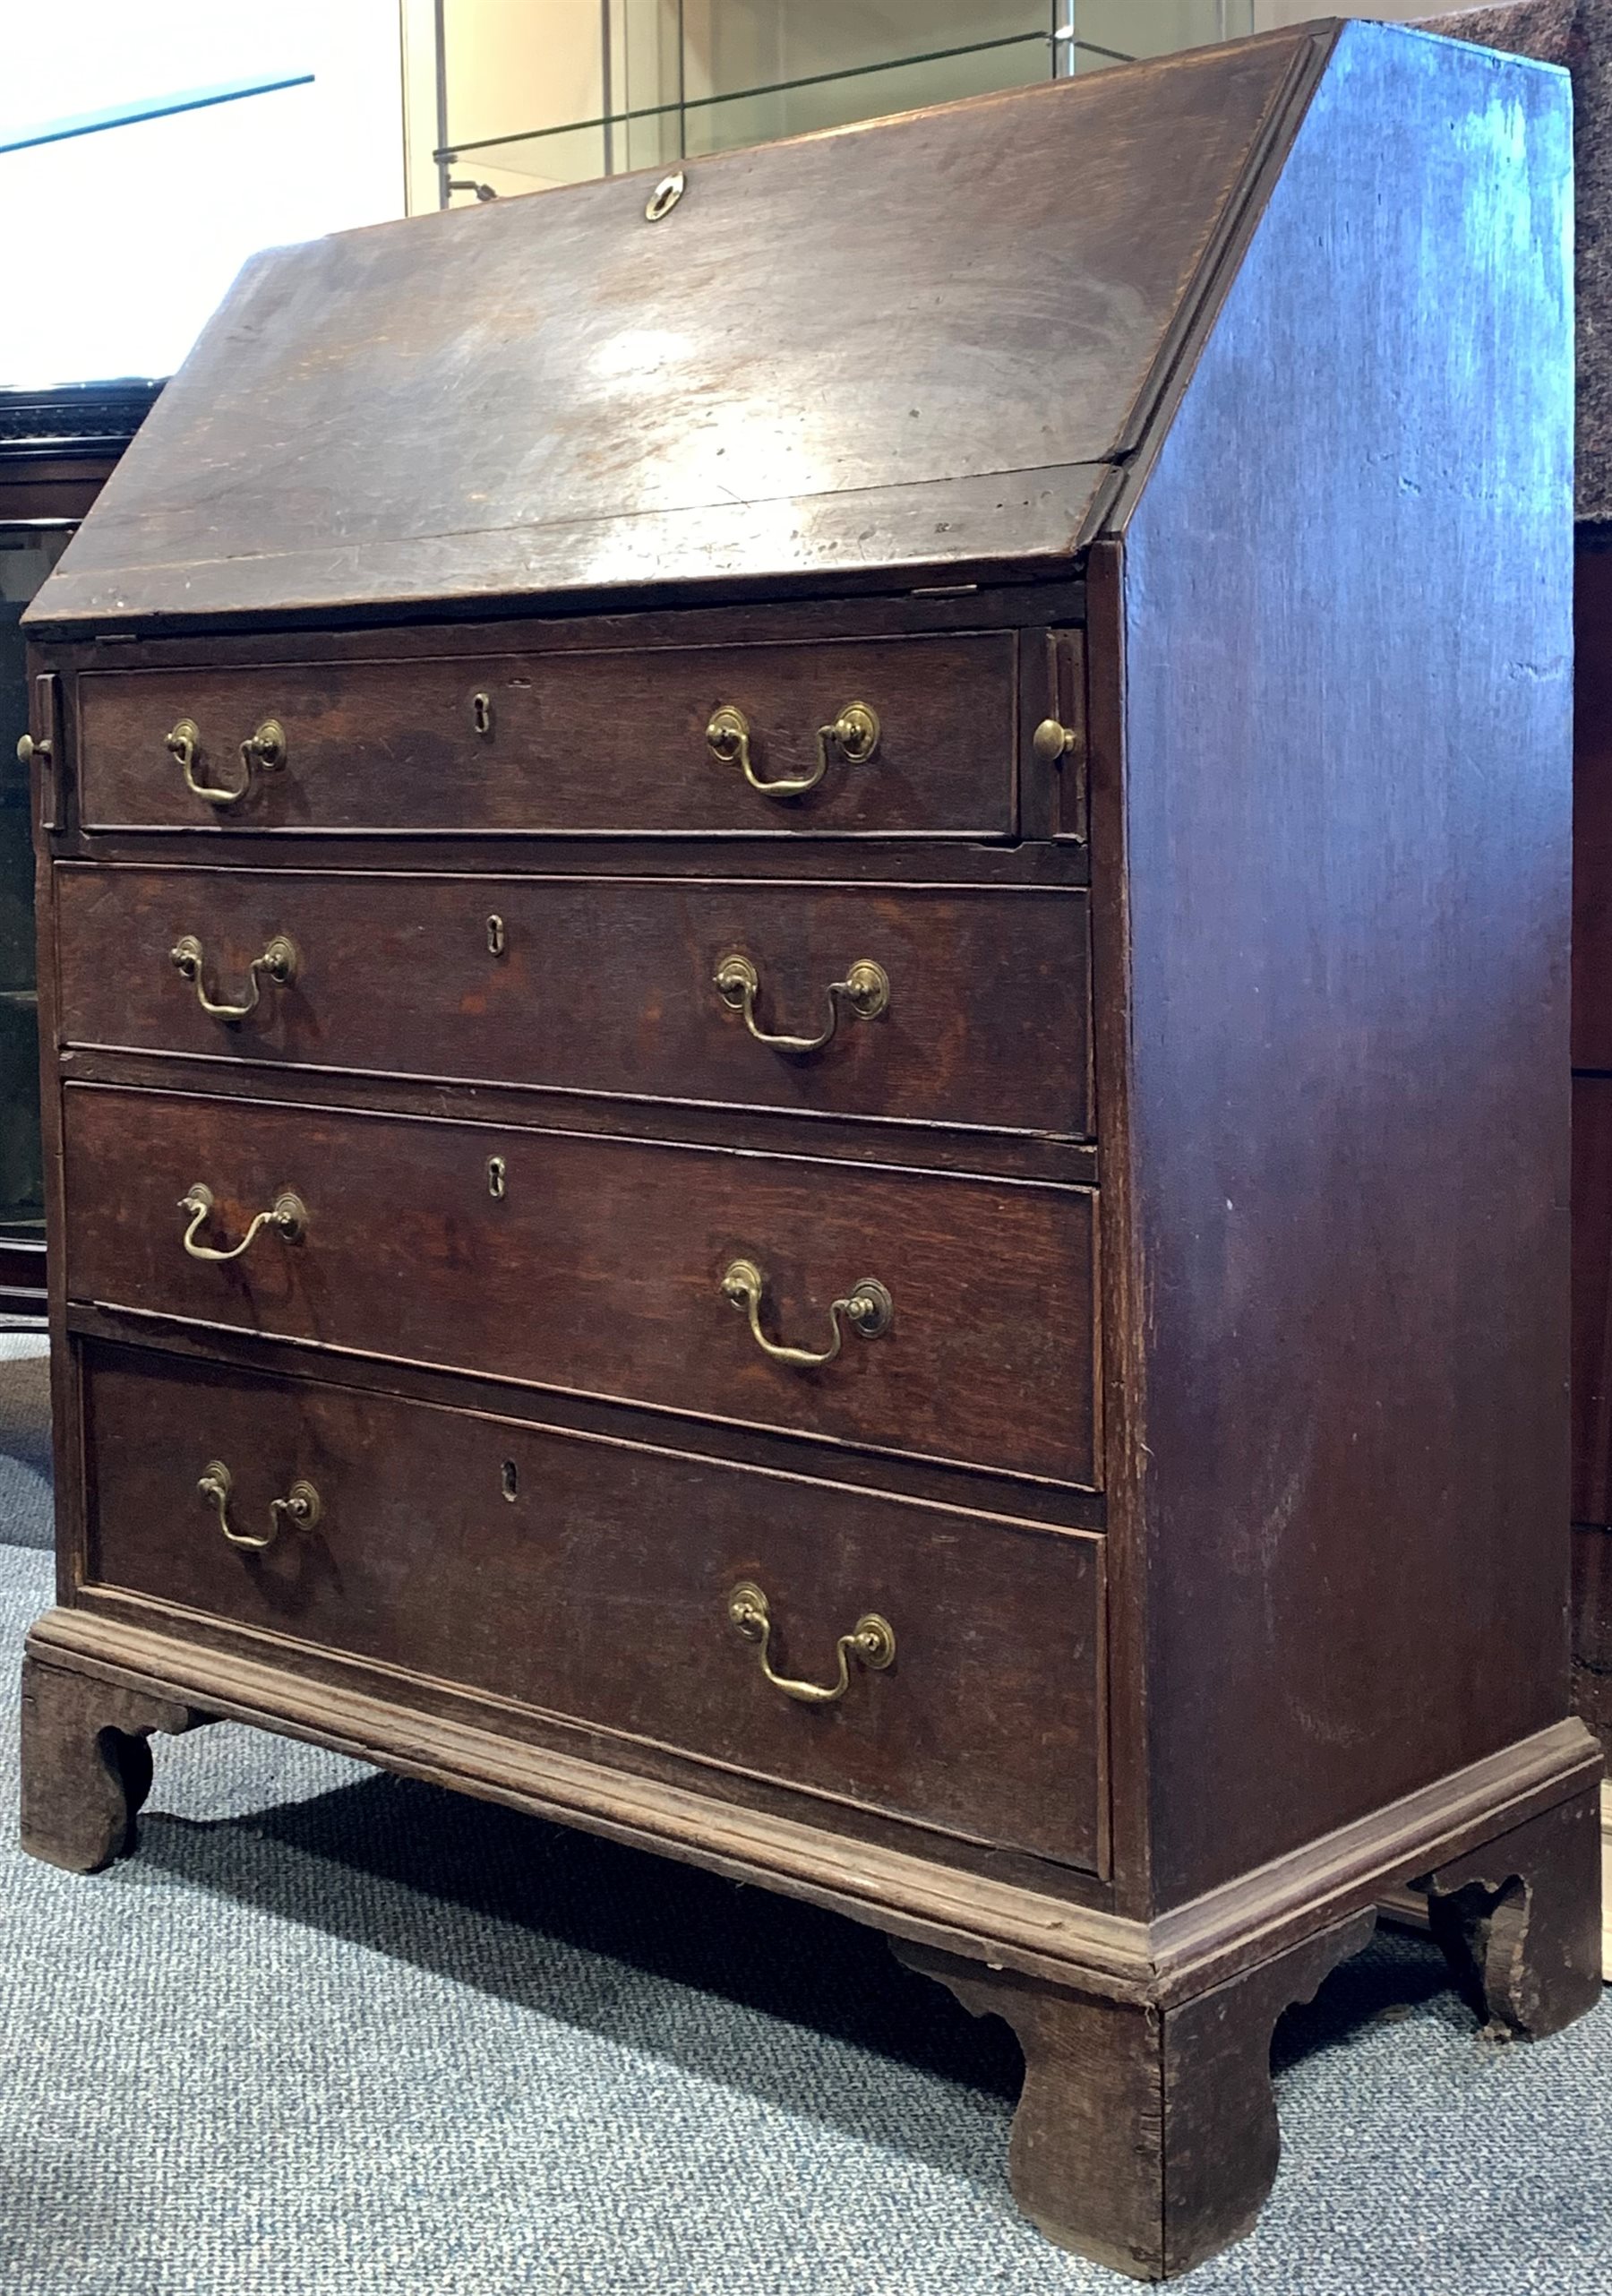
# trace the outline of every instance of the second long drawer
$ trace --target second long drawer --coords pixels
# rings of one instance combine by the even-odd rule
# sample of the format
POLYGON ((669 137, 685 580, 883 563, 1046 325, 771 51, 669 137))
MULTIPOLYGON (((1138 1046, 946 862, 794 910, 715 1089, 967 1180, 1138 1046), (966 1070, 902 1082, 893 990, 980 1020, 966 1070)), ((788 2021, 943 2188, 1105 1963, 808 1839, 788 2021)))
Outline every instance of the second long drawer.
POLYGON ((1093 1195, 1086 1190, 269 1103, 70 1085, 64 1093, 68 1296, 691 1414, 1094 1487, 1098 1483, 1093 1195), (227 1259, 256 1219, 279 1206, 242 1253, 227 1259))
POLYGON ((1086 897, 1066 890, 434 876, 67 864, 57 869, 61 1033, 65 1043, 736 1105, 1081 1135, 1088 1129, 1086 897), (262 959, 288 942, 278 969, 262 959))

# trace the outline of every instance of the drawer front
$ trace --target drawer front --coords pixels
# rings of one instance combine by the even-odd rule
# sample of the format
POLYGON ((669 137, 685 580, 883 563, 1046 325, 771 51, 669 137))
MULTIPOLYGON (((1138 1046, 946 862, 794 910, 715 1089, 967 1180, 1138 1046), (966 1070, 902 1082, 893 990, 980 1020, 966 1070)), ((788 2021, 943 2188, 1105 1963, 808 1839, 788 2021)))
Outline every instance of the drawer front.
POLYGON ((207 827, 249 833, 269 830, 764 833, 910 832, 1008 836, 1016 823, 1016 636, 995 633, 721 648, 681 648, 86 673, 78 679, 81 821, 86 828, 207 827), (845 713, 858 703, 878 721, 870 756, 867 724, 845 713), (216 802, 193 794, 190 782, 221 793, 216 802))
POLYGON ((67 1042, 392 1073, 536 1084, 579 1090, 1080 1135, 1087 1129, 1086 898, 1081 892, 326 874, 69 864, 58 868, 59 1025, 67 1042), (296 951, 288 982, 262 960, 287 939, 296 951), (828 1039, 811 1053, 756 1041, 752 1029, 773 1037, 828 1039), (209 1015, 201 997, 216 1005, 253 1006, 242 1018, 209 1015), (181 968, 174 950, 195 943, 181 968))
POLYGON ((1095 1480, 1093 1196, 1089 1191, 625 1140, 85 1087, 64 1092, 69 1296, 743 1423, 1091 1485, 1095 1480), (304 1201, 306 1226, 291 1241, 269 1223, 238 1259, 203 1262, 183 1248, 187 1227, 202 1248, 227 1251, 288 1191, 304 1201), (744 1265, 757 1270, 756 1326, 768 1344, 821 1354, 841 1331, 838 1356, 814 1368, 769 1357, 751 1331, 744 1265), (869 1277, 889 1293, 887 1329, 864 1337, 845 1301, 868 1304, 867 1323, 885 1321, 869 1277), (215 1200, 199 1217, 179 1202, 200 1182, 215 1200))
POLYGON ((1096 1862, 1102 1570, 1100 1538, 1013 1527, 955 1511, 335 1388, 180 1364, 145 1351, 90 1347, 84 1380, 92 1578, 198 1611, 407 1669, 1081 1866, 1096 1862), (871 1613, 893 1630, 894 1661, 882 1668, 849 1658, 845 1695, 827 1706, 801 1703, 764 1679, 759 1645, 729 1621, 730 1597, 748 1584, 767 1598, 768 1664, 786 1680, 836 1687, 838 1639, 871 1613), (317 1520, 283 1507, 299 1483, 317 1493, 317 1520), (198 1485, 215 1461, 229 1476, 223 1500, 198 1485), (273 1539, 259 1550, 230 1544, 235 1537, 273 1539))

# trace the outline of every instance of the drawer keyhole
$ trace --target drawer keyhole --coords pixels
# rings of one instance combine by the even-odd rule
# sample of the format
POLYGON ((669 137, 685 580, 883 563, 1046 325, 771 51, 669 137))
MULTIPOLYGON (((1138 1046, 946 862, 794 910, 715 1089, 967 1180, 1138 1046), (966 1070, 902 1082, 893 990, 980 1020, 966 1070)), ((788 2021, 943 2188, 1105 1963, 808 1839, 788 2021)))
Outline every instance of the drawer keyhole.
POLYGON ((503 955, 507 943, 506 927, 503 918, 495 913, 486 918, 486 941, 489 952, 495 957, 503 955))
POLYGON ((493 730, 493 706, 490 695, 484 692, 477 692, 472 696, 471 711, 473 725, 477 735, 489 736, 493 730))
POLYGON ((501 1483, 503 1499, 512 1502, 517 1500, 519 1493, 519 1472, 516 1463, 510 1459, 505 1459, 502 1463, 501 1474, 501 1483))
POLYGON ((494 1200, 503 1200, 507 1191, 507 1176, 505 1161, 501 1156, 493 1156, 488 1159, 486 1167, 489 1193, 494 1200))

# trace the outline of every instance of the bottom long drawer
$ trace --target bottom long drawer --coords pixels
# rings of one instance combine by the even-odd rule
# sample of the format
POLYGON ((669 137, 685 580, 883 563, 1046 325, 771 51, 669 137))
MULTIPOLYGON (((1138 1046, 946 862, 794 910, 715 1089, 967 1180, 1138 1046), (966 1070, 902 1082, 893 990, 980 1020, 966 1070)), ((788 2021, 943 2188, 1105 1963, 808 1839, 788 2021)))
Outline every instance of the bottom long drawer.
POLYGON ((313 1381, 279 1380, 99 1343, 84 1350, 89 1580, 420 1673, 981 1839, 1090 1869, 1099 1863, 1103 1541, 613 1440, 592 1438, 313 1381))

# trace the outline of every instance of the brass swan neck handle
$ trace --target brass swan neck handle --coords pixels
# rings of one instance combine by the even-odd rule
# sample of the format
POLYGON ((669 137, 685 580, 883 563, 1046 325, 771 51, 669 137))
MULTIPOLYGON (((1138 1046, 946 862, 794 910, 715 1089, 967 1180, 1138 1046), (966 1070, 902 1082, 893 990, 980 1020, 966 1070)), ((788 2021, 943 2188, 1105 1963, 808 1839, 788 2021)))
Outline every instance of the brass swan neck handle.
POLYGON ((727 1603, 728 1621, 744 1639, 759 1645, 758 1655, 761 1673, 769 1685, 797 1703, 817 1706, 834 1705, 845 1696, 850 1681, 850 1661, 853 1657, 867 1669, 879 1672, 891 1666, 896 1654, 894 1630, 884 1617, 870 1612, 858 1619, 853 1628, 836 1640, 837 1681, 827 1686, 781 1675, 771 1665, 769 1649, 772 1621, 767 1596, 754 1582, 742 1582, 733 1589, 727 1603))
POLYGON ((306 1207, 295 1192, 282 1191, 270 1209, 254 1215, 240 1242, 229 1249, 216 1249, 195 1241, 215 1202, 212 1192, 204 1182, 194 1183, 179 1201, 178 1208, 191 1216, 182 1240, 185 1252, 193 1259, 219 1264, 240 1258, 266 1227, 272 1227, 288 1242, 298 1241, 306 1229, 308 1216, 306 1207))
POLYGON ((298 951, 288 935, 276 934, 248 967, 248 986, 241 1001, 216 1002, 208 993, 204 978, 205 950, 202 942, 193 933, 182 936, 170 951, 170 961, 182 976, 193 985, 199 1007, 209 1017, 231 1023, 247 1018, 258 1008, 264 977, 276 986, 287 986, 295 980, 299 962, 298 951))
POLYGON ((878 715, 869 704, 855 701, 845 706, 833 721, 819 729, 817 765, 808 774, 768 778, 757 775, 751 755, 750 724, 743 711, 733 704, 720 705, 708 721, 706 736, 710 753, 722 764, 738 763, 749 787, 774 799, 794 798, 810 793, 823 780, 835 750, 851 765, 870 762, 879 748, 881 730, 878 715))
POLYGON ((192 794, 219 809, 238 804, 250 792, 256 766, 277 769, 286 762, 287 744, 284 727, 277 718, 266 719, 239 744, 243 773, 238 785, 212 784, 198 779, 195 768, 202 744, 201 730, 193 718, 182 718, 165 738, 165 746, 180 765, 185 784, 192 794))
POLYGON ((269 1531, 257 1535, 236 1530, 230 1523, 228 1510, 234 1485, 232 1474, 225 1463, 215 1459, 206 1466, 196 1487, 200 1495, 215 1509, 222 1535, 235 1547, 261 1552, 272 1544, 287 1524, 306 1528, 317 1524, 323 1509, 317 1489, 304 1478, 294 1481, 287 1496, 270 1501, 269 1531))
POLYGON ((862 1278, 847 1295, 835 1300, 830 1305, 831 1339, 827 1347, 819 1351, 787 1346, 770 1340, 761 1329, 759 1316, 766 1285, 763 1273, 755 1261, 742 1258, 730 1263, 721 1280, 722 1293, 736 1309, 746 1315, 752 1340, 770 1360, 793 1367, 814 1368, 830 1363, 840 1354, 845 1322, 865 1339, 876 1339, 888 1329, 894 1314, 891 1294, 877 1278, 862 1278))
POLYGON ((884 1014, 890 1002, 890 983, 883 968, 872 959, 860 959, 850 967, 845 978, 828 984, 827 1025, 814 1036, 768 1033, 757 1025, 755 1002, 759 985, 758 970, 749 959, 736 952, 722 959, 713 981, 725 1003, 742 1012, 746 1028, 755 1041, 771 1050, 794 1055, 810 1054, 826 1047, 836 1036, 843 1001, 856 1019, 870 1019, 884 1014))

